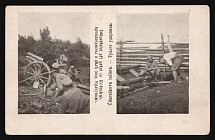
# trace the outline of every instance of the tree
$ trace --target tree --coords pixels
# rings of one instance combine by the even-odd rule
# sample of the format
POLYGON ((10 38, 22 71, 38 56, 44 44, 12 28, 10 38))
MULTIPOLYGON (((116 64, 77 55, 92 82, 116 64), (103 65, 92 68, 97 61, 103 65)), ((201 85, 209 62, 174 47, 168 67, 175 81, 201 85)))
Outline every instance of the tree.
POLYGON ((28 51, 32 52, 34 49, 34 45, 36 44, 36 40, 33 40, 35 39, 31 36, 28 36, 26 40, 26 52, 30 52, 28 51))
POLYGON ((26 40, 23 36, 19 35, 18 36, 18 51, 20 55, 25 54, 25 46, 26 48, 25 44, 26 45, 25 41, 26 43, 26 40))
POLYGON ((34 50, 34 46, 36 43, 36 41, 32 36, 24 37, 20 35, 18 35, 18 39, 19 37, 18 42, 18 49, 19 53, 24 54, 27 52, 32 52, 34 50))
POLYGON ((40 32, 41 40, 44 41, 45 40, 46 41, 50 41, 51 39, 50 35, 50 31, 49 31, 48 27, 44 28, 42 29, 44 30, 40 30, 40 32))
POLYGON ((81 67, 86 66, 88 67, 90 63, 88 58, 90 57, 90 48, 88 44, 83 43, 81 39, 78 37, 76 41, 77 42, 71 43, 70 41, 66 40, 57 39, 53 40, 51 39, 50 32, 48 27, 41 29, 40 32, 40 37, 42 37, 38 40, 36 40, 31 36, 24 36, 18 35, 18 49, 20 66, 21 64, 25 65, 25 63, 22 63, 23 58, 25 58, 26 52, 30 52, 35 54, 45 59, 51 59, 51 57, 54 61, 54 57, 56 58, 60 56, 60 54, 65 51, 63 50, 66 49, 67 51, 69 60, 71 65, 73 65, 76 67, 81 67))
POLYGON ((48 27, 44 28, 42 29, 44 30, 40 30, 40 34, 41 38, 40 46, 42 47, 42 51, 48 53, 50 53, 51 39, 50 35, 50 31, 49 31, 48 27))

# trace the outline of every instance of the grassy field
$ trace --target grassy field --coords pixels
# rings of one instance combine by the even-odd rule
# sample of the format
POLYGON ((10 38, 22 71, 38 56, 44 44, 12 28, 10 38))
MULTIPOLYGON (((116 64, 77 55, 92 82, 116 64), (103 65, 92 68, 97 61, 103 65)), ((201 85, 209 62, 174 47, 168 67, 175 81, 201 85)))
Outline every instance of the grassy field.
POLYGON ((145 89, 147 90, 137 92, 127 96, 118 99, 117 104, 117 113, 120 114, 178 114, 185 114, 189 113, 189 92, 188 94, 189 88, 189 83, 185 81, 184 82, 178 83, 172 83, 167 85, 155 87, 150 89, 145 89))

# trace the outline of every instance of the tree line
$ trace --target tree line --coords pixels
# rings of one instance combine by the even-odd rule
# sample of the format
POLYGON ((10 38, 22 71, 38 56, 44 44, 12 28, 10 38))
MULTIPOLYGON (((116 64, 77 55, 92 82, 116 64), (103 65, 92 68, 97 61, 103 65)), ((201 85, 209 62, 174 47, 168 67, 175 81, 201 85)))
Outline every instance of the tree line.
POLYGON ((25 56, 27 52, 30 52, 37 55, 38 56, 42 57, 44 60, 55 61, 62 53, 66 53, 67 57, 68 56, 70 66, 71 65, 73 65, 78 68, 83 67, 89 67, 90 65, 90 48, 89 44, 83 43, 80 38, 77 38, 76 42, 72 43, 69 41, 64 41, 60 39, 52 39, 50 35, 50 31, 48 27, 47 27, 40 30, 40 39, 35 41, 34 37, 30 36, 24 36, 18 35, 18 48, 19 62, 19 66, 27 65, 28 62, 26 62, 25 56))

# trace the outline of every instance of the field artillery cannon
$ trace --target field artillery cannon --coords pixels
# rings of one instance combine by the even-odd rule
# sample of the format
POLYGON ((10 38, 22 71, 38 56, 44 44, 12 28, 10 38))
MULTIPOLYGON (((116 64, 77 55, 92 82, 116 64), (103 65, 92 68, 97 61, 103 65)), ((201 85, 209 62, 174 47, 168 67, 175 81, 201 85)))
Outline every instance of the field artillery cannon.
MULTIPOLYGON (((51 75, 55 70, 52 70, 50 64, 48 63, 53 63, 53 60, 46 60, 41 57, 29 52, 28 52, 26 57, 30 63, 27 65, 24 71, 24 80, 20 81, 19 83, 25 82, 28 86, 32 86, 37 88, 40 85, 44 86, 45 85, 48 87, 53 80, 54 83, 55 79, 53 79, 51 75), (36 86, 35 84, 36 82, 36 86)), ((90 94, 89 87, 90 86, 84 85, 81 83, 79 83, 75 82, 77 83, 77 87, 81 89, 85 94, 90 94)), ((64 67, 63 65, 62 68, 64 67)))
POLYGON ((35 83, 37 83, 39 87, 39 85, 49 85, 51 81, 51 76, 50 74, 54 71, 51 71, 50 67, 45 63, 43 58, 36 55, 32 53, 27 53, 27 55, 26 57, 30 63, 27 65, 24 71, 24 80, 20 81, 19 83, 25 82, 28 86, 34 86, 35 83))

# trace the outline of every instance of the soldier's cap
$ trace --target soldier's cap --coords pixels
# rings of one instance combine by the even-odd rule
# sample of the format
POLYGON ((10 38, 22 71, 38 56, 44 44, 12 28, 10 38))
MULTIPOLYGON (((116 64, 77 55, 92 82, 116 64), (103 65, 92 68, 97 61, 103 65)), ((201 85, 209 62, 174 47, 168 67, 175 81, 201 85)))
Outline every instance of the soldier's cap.
POLYGON ((68 77, 63 79, 62 80, 62 84, 65 85, 70 85, 74 82, 68 77))
POLYGON ((60 65, 57 63, 53 63, 52 66, 54 68, 59 68, 60 65))

